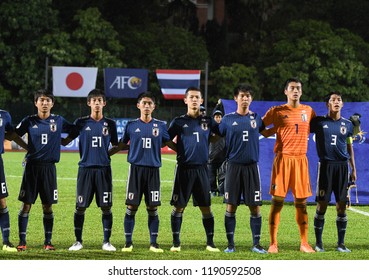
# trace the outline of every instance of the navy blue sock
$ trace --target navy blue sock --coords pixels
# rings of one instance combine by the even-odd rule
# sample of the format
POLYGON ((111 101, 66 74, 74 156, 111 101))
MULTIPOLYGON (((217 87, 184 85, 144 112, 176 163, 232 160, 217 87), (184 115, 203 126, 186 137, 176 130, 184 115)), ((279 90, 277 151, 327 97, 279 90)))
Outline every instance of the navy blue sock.
POLYGON ((324 228, 325 220, 325 212, 322 212, 316 211, 314 218, 314 228, 316 240, 316 245, 321 246, 323 245, 322 236, 324 228))
POLYGON ((262 222, 262 218, 260 214, 256 216, 251 215, 250 218, 250 226, 252 234, 253 241, 253 245, 258 245, 260 242, 261 230, 262 222))
POLYGON ((338 235, 338 245, 343 244, 344 244, 345 234, 346 234, 347 222, 347 218, 346 214, 338 214, 336 219, 336 223, 338 235))
POLYGON ((207 245, 213 245, 214 227, 214 217, 212 213, 205 215, 202 216, 202 220, 204 228, 206 233, 207 245))
POLYGON ((0 224, 2 235, 3 242, 5 243, 9 242, 10 228, 10 222, 8 208, 6 207, 1 209, 0 210, 0 224))
POLYGON ((236 213, 234 212, 230 212, 226 211, 225 216, 224 223, 225 225, 226 235, 228 242, 228 248, 233 248, 234 246, 234 233, 236 225, 236 213))
POLYGON ((173 209, 172 213, 171 214, 171 225, 173 240, 173 245, 178 246, 180 245, 180 234, 183 216, 183 212, 177 212, 173 209))
POLYGON ((45 244, 51 242, 52 236, 53 227, 54 221, 54 217, 52 212, 50 213, 43 213, 43 224, 44 226, 45 244))
POLYGON ((113 216, 111 211, 110 209, 108 210, 104 210, 102 214, 102 219, 103 231, 104 241, 102 242, 109 242, 110 240, 112 230, 113 220, 113 216))
POLYGON ((150 234, 150 244, 157 243, 158 232, 159 228, 159 220, 158 213, 157 209, 153 210, 151 210, 147 209, 148 215, 148 226, 150 234))
POLYGON ((82 243, 82 235, 84 222, 85 216, 85 211, 83 210, 77 210, 76 208, 74 215, 74 229, 76 240, 82 243))
POLYGON ((26 244, 26 239, 28 222, 29 218, 29 213, 24 212, 20 212, 18 216, 18 224, 19 234, 20 244, 26 244))
POLYGON ((135 224, 135 215, 137 211, 138 210, 132 210, 128 208, 127 207, 124 221, 124 231, 126 242, 126 244, 132 244, 132 236, 135 224))

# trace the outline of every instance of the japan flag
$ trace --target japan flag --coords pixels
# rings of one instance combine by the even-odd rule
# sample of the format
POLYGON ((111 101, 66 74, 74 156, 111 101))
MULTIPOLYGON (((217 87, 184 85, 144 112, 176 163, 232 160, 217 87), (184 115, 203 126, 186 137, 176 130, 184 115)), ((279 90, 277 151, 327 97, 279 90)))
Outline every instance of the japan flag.
POLYGON ((53 93, 55 96, 74 97, 86 97, 90 91, 96 87, 97 72, 98 68, 92 67, 70 67, 52 66, 53 80, 53 93))

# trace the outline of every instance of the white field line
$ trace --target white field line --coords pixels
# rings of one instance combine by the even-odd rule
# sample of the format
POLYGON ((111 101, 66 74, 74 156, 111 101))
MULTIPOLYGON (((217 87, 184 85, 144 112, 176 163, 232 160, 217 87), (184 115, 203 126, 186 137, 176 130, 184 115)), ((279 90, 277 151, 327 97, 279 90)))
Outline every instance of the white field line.
POLYGON ((348 208, 348 210, 353 211, 353 212, 367 216, 369 216, 369 213, 364 211, 359 210, 355 208, 353 208, 352 206, 348 208))

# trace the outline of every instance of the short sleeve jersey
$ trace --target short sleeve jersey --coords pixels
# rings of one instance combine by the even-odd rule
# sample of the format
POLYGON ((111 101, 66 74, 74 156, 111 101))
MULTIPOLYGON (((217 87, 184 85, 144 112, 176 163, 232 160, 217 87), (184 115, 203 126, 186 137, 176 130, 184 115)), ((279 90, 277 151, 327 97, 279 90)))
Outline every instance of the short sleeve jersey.
MULTIPOLYGON (((117 134, 117 130, 115 121, 109 118, 103 117, 101 120, 97 121, 93 119, 89 116, 85 116, 77 119, 75 123, 79 136, 79 150, 80 156, 79 167, 86 167, 109 166, 111 161, 108 152, 110 144, 117 145, 118 141, 117 134)), ((76 137, 78 135, 74 135, 72 138, 76 137)))
POLYGON ((264 126, 260 116, 258 114, 251 112, 244 116, 237 113, 237 111, 224 116, 219 125, 219 133, 226 138, 226 146, 227 152, 226 157, 229 162, 240 164, 249 164, 259 162, 259 131, 264 130, 264 126))
POLYGON ((203 165, 207 163, 209 151, 209 140, 212 132, 217 125, 209 116, 199 116, 196 118, 191 117, 186 114, 178 117, 173 120, 170 125, 168 130, 171 140, 176 137, 177 149, 177 161, 179 164, 190 165, 203 165))
POLYGON ((6 111, 2 110, 0 110, 0 154, 3 154, 4 152, 4 145, 3 145, 5 138, 5 133, 14 131, 14 129, 11 123, 11 118, 10 114, 6 111))
POLYGON ((307 153, 308 141, 310 130, 310 120, 316 116, 315 111, 309 106, 301 103, 296 109, 286 104, 282 105, 271 107, 266 113, 262 119, 266 127, 273 124, 274 128, 276 131, 276 140, 274 150, 275 153, 281 153, 286 155, 299 156, 307 153))
POLYGON ((139 119, 132 120, 128 122, 125 131, 124 135, 120 141, 130 146, 127 159, 129 163, 134 164, 140 166, 157 167, 161 167, 161 152, 162 144, 167 142, 170 140, 166 125, 166 123, 162 121, 153 118, 150 122, 146 123, 139 119))
POLYGON ((16 133, 21 136, 28 132, 28 151, 26 155, 27 162, 42 163, 54 163, 59 162, 60 158, 61 136, 62 133, 72 133, 74 130, 74 125, 63 118, 62 116, 52 114, 46 119, 41 119, 36 115, 27 116, 20 122, 16 128, 16 133))
POLYGON ((347 144, 346 140, 353 135, 353 126, 351 122, 347 119, 341 117, 339 120, 334 120, 327 116, 319 116, 313 119, 312 119, 310 128, 312 133, 315 133, 315 139, 317 152, 320 160, 331 161, 344 161, 349 160, 350 156, 347 149, 347 144))

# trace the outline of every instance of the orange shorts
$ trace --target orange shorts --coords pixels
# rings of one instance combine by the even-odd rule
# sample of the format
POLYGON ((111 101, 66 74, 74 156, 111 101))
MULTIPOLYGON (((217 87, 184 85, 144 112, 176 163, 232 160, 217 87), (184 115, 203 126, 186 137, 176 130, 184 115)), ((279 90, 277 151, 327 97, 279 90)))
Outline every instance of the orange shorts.
POLYGON ((275 157, 273 162, 271 178, 270 194, 274 196, 286 197, 288 191, 290 188, 295 198, 306 198, 312 195, 309 173, 308 161, 306 155, 296 156, 281 155, 279 152, 275 157))

